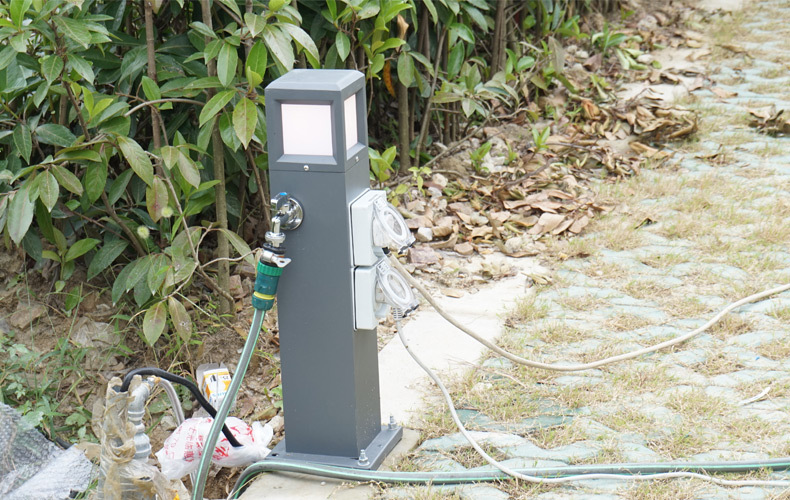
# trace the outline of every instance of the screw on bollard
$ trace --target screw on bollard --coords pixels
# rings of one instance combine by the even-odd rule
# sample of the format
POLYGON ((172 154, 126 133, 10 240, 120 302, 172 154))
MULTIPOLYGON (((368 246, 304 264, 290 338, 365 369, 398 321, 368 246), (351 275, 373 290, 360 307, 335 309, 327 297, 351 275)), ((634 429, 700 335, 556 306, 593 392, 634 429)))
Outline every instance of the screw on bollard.
POLYGON ((358 462, 360 466, 365 466, 369 465, 369 460, 367 456, 366 451, 365 449, 361 449, 359 455, 359 457, 358 462))

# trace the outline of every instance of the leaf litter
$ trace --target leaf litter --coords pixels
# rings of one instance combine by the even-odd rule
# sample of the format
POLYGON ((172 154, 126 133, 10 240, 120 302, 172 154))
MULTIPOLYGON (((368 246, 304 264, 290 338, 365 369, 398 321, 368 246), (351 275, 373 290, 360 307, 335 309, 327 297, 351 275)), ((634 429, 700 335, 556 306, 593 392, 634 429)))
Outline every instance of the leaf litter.
POLYGON ((709 45, 703 35, 691 30, 678 28, 680 12, 656 9, 637 17, 618 30, 629 37, 627 52, 630 58, 625 62, 611 55, 605 60, 599 52, 591 56, 577 47, 565 47, 563 51, 567 77, 581 93, 573 95, 562 88, 525 105, 523 109, 511 114, 505 123, 485 128, 461 146, 461 150, 444 158, 425 181, 423 193, 413 188, 399 208, 420 242, 409 254, 410 264, 430 273, 438 273, 435 267, 442 265, 443 251, 452 251, 461 256, 501 254, 513 257, 535 256, 546 251, 545 236, 571 236, 580 234, 595 217, 615 208, 598 201, 592 179, 621 178, 636 175, 646 165, 653 167, 671 159, 672 153, 662 148, 661 144, 690 137, 698 131, 698 114, 694 111, 667 101, 649 88, 653 84, 683 85, 689 91, 707 88, 722 100, 737 95, 716 87, 706 87, 708 77, 692 63, 711 54, 709 45), (674 68, 662 68, 649 52, 665 47, 682 50, 687 63, 674 68), (631 82, 644 82, 646 89, 629 99, 616 99, 609 85, 622 77, 631 82), (493 143, 482 167, 471 162, 470 154, 488 142, 493 143), (534 128, 543 131, 548 126, 551 131, 545 144, 537 145, 529 132, 534 128), (550 115, 553 109, 555 121, 535 121, 538 117, 550 115))

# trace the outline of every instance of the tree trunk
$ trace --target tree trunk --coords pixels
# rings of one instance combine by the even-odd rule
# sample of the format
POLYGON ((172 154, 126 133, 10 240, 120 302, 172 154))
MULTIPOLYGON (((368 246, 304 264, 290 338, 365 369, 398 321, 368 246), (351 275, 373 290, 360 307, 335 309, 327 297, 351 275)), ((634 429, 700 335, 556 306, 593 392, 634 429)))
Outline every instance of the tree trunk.
POLYGON ((410 155, 410 146, 409 131, 410 133, 409 118, 410 114, 409 109, 409 100, 408 89, 399 81, 397 84, 398 106, 399 151, 400 173, 407 173, 411 166, 410 155))
POLYGON ((507 28, 508 20, 506 16, 506 9, 508 5, 508 0, 498 0, 496 4, 495 26, 493 36, 492 65, 491 71, 493 75, 504 68, 506 57, 506 52, 505 50, 507 38, 507 28))
MULTIPOLYGON (((228 229, 226 189, 224 166, 224 147, 219 130, 217 120, 215 120, 211 136, 212 142, 213 167, 214 179, 219 181, 215 188, 217 226, 222 229, 228 229)), ((229 242, 224 232, 220 231, 217 234, 217 258, 225 259, 218 262, 217 284, 222 290, 229 291, 229 261, 227 260, 230 256, 229 242)), ((201 0, 202 17, 204 25, 213 30, 213 25, 210 4, 210 0, 201 0)), ((232 312, 232 303, 224 297, 219 296, 219 313, 228 314, 232 312)), ((216 63, 213 59, 207 66, 208 76, 217 76, 216 63)), ((214 89, 207 89, 207 102, 214 94, 214 89)), ((207 39, 206 44, 211 41, 207 39)))
MULTIPOLYGON (((155 55, 154 20, 153 19, 153 7, 150 0, 143 0, 144 4, 144 12, 146 31, 147 69, 147 76, 156 83, 157 77, 155 55)), ((155 107, 150 106, 152 129, 152 135, 155 150, 159 150, 162 146, 161 127, 158 111, 155 107)), ((157 164, 157 171, 161 174, 161 165, 157 164)))

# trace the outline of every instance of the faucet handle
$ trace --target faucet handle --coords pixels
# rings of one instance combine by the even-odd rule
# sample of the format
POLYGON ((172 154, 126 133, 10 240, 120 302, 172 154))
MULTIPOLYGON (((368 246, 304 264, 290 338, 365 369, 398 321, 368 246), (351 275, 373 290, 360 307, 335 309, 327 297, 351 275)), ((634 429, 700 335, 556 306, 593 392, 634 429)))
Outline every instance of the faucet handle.
POLYGON ((283 230, 292 230, 297 228, 302 222, 304 214, 301 204, 294 198, 284 191, 271 198, 271 205, 273 222, 279 222, 279 227, 283 230))
POLYGON ((290 197, 287 193, 282 192, 271 198, 270 204, 273 213, 277 214, 281 213, 284 209, 287 210, 287 207, 290 197))

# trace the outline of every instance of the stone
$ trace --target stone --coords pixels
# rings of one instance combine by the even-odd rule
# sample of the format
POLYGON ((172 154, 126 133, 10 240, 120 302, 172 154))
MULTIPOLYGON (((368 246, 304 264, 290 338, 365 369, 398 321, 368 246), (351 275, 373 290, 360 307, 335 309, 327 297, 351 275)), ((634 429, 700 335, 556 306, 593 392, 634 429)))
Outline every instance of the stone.
POLYGON ((516 236, 510 238, 506 240, 504 244, 506 252, 510 254, 514 254, 519 252, 528 244, 532 242, 531 238, 527 238, 523 236, 516 236))
POLYGON ((410 218, 405 221, 408 228, 413 230, 418 229, 424 227, 428 228, 433 227, 433 223, 428 217, 424 216, 415 216, 417 217, 410 218))
POLYGON ((38 319, 46 313, 46 307, 42 304, 37 302, 27 303, 24 301, 20 301, 17 306, 17 310, 13 313, 9 319, 9 323, 16 329, 24 329, 29 327, 34 321, 38 319))
POLYGON ((236 299, 240 299, 246 296, 240 275, 231 275, 229 282, 229 291, 232 296, 236 299))
POLYGON ((494 161, 494 160, 490 154, 486 154, 481 161, 479 169, 483 172, 495 172, 497 166, 494 161))
POLYGON ((645 53, 647 54, 642 54, 638 56, 636 60, 639 63, 648 65, 651 64, 655 61, 655 57, 653 55, 649 54, 645 53))
POLYGON ((736 403, 743 399, 739 392, 730 387, 708 386, 704 388, 705 394, 711 397, 723 399, 728 401, 731 403, 735 402, 736 403))
POLYGON ((506 358, 499 357, 495 358, 490 358, 486 360, 481 365, 486 368, 490 368, 498 370, 507 370, 513 368, 514 365, 512 361, 506 358))
POLYGON ((447 177, 440 173, 434 173, 431 178, 432 182, 436 184, 442 188, 446 187, 448 183, 448 181, 447 177))
POLYGON ((454 250, 461 255, 468 256, 474 253, 474 246, 468 242, 457 244, 454 246, 454 250))
POLYGON ((647 462, 657 462, 662 461, 662 457, 659 454, 643 445, 635 443, 620 442, 618 446, 619 450, 623 456, 624 460, 628 462, 642 463, 647 462))
POLYGON ((583 430, 588 439, 607 439, 618 434, 616 431, 596 421, 588 419, 579 419, 576 423, 576 428, 583 430))
POLYGON ((594 480, 582 480, 575 482, 575 485, 582 488, 588 488, 599 492, 601 491, 614 493, 623 488, 625 483, 621 480, 615 479, 596 479, 594 480))
MULTIPOLYGON (((709 353, 707 349, 691 349, 672 353, 662 356, 662 362, 675 363, 688 366, 703 363, 708 359, 709 353)), ((660 327, 651 327, 655 329, 660 327)), ((663 335, 655 335, 659 337, 663 335)))
POLYGON ((423 470, 453 472, 466 470, 464 466, 457 462, 449 458, 441 452, 428 452, 426 453, 422 453, 413 460, 414 465, 423 470))
POLYGON ((420 227, 416 233, 416 237, 417 241, 424 242, 429 242, 433 240, 433 232, 431 228, 427 227, 420 227))
POLYGON ((463 500, 507 500, 511 497, 506 493, 492 486, 481 484, 462 489, 460 492, 460 498, 463 500))
POLYGON ((273 429, 275 435, 283 431, 284 429, 284 419, 282 415, 277 415, 270 419, 268 423, 273 429))
MULTIPOLYGON (((492 422, 488 416, 476 410, 462 409, 458 409, 457 413, 460 420, 465 427, 470 428, 488 430, 495 430, 490 428, 492 422)), ((501 425, 493 424, 499 427, 503 427, 501 425)), ((504 429, 496 429, 497 431, 504 429)), ((477 391, 473 388, 475 392, 477 391)))
POLYGON ((755 313, 770 314, 772 311, 790 308, 790 298, 782 297, 779 297, 747 305, 742 307, 742 310, 755 313))
POLYGON ((568 375, 559 377, 554 380, 554 383, 560 385, 574 387, 589 385, 600 383, 603 379, 599 377, 594 377, 574 375, 568 375))
POLYGON ((559 269, 556 274, 559 277, 565 281, 577 286, 582 286, 586 287, 589 286, 596 287, 600 285, 599 281, 586 275, 581 272, 567 269, 559 269))
POLYGON ((746 370, 741 370, 730 373, 718 375, 710 379, 710 384, 725 387, 736 387, 742 384, 755 384, 759 382, 764 382, 786 377, 786 373, 782 371, 746 370))
POLYGON ((237 264, 236 268, 236 272, 244 278, 250 278, 255 279, 257 272, 256 267, 249 263, 243 260, 237 264))
MULTIPOLYGON (((479 444, 492 446, 496 448, 506 448, 520 446, 529 442, 525 439, 516 435, 498 432, 491 432, 471 431, 470 434, 479 444)), ((421 450, 445 452, 452 451, 458 448, 469 446, 469 444, 465 437, 460 432, 425 441, 417 448, 421 450)))
POLYGON ((442 197, 443 193, 440 189, 434 186, 429 186, 426 190, 426 191, 430 198, 434 199, 442 197))
POLYGON ((728 344, 750 347, 757 347, 762 345, 771 343, 781 338, 785 338, 787 334, 783 332, 759 330, 742 334, 728 339, 728 344))
POLYGON ((432 248, 428 246, 416 246, 409 249, 409 262, 417 266, 422 266, 439 263, 441 255, 432 248))
MULTIPOLYGON (((415 197, 417 198, 406 203, 406 208, 412 215, 415 213, 422 213, 425 209, 425 204, 424 200, 420 197, 415 197)), ((402 215, 407 216, 407 213, 402 215)))
POLYGON ((640 412, 658 422, 669 425, 680 425, 683 421, 682 416, 663 406, 645 405, 639 408, 640 412))
POLYGON ((453 227, 450 223, 445 225, 436 226, 432 228, 432 236, 439 238, 443 238, 453 233, 454 231, 453 227))
POLYGON ((665 321, 669 318, 667 314, 660 309, 652 307, 636 306, 618 306, 617 310, 619 314, 626 314, 638 317, 654 323, 661 323, 665 321))
MULTIPOLYGON (((451 497, 463 488, 457 485, 429 485, 420 489, 429 497, 440 498, 451 497)), ((385 489, 383 495, 383 500, 414 500, 415 496, 415 487, 393 487, 385 489)), ((299 496, 295 496, 291 498, 304 498, 299 496)), ((337 495, 332 494, 332 498, 337 495)), ((369 496, 364 497, 369 499, 369 496)))
POLYGON ((621 500, 624 498, 619 495, 588 493, 581 493, 577 488, 568 493, 554 492, 543 493, 534 498, 537 500, 621 500))

